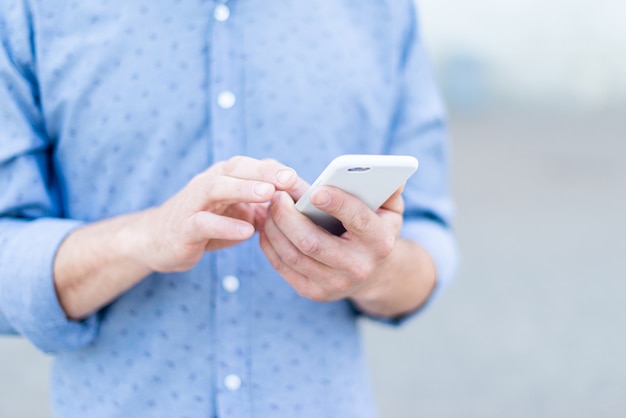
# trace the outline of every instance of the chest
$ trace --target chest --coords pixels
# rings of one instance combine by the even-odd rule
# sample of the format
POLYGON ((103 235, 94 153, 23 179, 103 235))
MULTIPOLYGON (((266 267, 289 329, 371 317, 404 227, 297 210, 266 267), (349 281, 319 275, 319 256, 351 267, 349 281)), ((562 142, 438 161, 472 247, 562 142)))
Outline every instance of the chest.
POLYGON ((394 28, 386 2, 358 5, 351 1, 312 1, 283 0, 270 2, 232 1, 220 6, 211 1, 159 2, 108 0, 95 2, 40 3, 36 8, 35 28, 41 97, 48 134, 55 142, 57 167, 71 192, 73 178, 119 179, 124 176, 140 190, 160 179, 160 187, 146 194, 169 196, 196 173, 217 161, 239 154, 262 158, 274 158, 295 167, 303 177, 311 181, 329 160, 342 153, 381 153, 394 109, 394 66, 399 52, 394 46, 394 28))

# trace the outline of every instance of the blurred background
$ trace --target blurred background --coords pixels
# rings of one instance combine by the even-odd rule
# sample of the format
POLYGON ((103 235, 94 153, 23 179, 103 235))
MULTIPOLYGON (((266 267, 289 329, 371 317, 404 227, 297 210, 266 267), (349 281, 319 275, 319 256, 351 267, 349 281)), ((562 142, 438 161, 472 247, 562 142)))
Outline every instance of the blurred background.
MULTIPOLYGON (((444 0, 423 0, 419 3, 423 34, 450 110, 453 155, 453 182, 458 208, 456 228, 464 261, 456 281, 439 303, 402 329, 391 329, 366 322, 362 326, 381 418, 456 417, 626 417, 626 193, 626 24, 626 4, 611 0, 582 1, 478 0, 467 2, 444 0)), ((0 337, 0 417, 48 417, 47 380, 49 360, 20 339, 0 337)))
POLYGON ((626 145, 626 3, 609 0, 586 1, 492 0, 423 0, 419 2, 424 37, 429 48, 449 108, 453 150, 453 183, 458 209, 456 228, 464 261, 456 281, 437 305, 403 329, 392 330, 364 323, 369 358, 382 418, 450 417, 626 417, 626 145))

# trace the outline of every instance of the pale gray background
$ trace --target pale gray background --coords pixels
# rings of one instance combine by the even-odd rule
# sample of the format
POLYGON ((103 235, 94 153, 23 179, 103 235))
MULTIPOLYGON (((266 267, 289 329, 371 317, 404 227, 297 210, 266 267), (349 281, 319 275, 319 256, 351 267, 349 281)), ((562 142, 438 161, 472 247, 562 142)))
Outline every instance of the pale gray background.
POLYGON ((626 265, 626 120, 623 112, 594 114, 529 115, 512 112, 452 119, 455 136, 455 186, 459 209, 458 232, 464 260, 458 280, 436 307, 399 332, 369 326, 365 327, 374 380, 383 417, 626 417, 626 265))
MULTIPOLYGON (((365 323, 364 334, 374 387, 383 418, 454 417, 626 417, 626 279, 626 180, 626 28, 617 21, 626 7, 615 1, 586 2, 523 0, 458 2, 450 0, 423 0, 422 18, 435 65, 451 110, 454 159, 453 183, 458 203, 457 231, 464 260, 457 280, 436 306, 399 331, 365 323)), ((47 380, 49 360, 18 338, 0 338, 0 418, 48 417, 47 380)))

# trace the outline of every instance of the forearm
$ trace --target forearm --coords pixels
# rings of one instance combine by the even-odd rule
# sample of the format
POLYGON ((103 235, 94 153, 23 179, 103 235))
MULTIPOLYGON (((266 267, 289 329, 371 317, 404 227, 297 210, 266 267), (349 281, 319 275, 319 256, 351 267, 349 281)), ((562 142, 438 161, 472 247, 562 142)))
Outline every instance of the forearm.
POLYGON ((299 179, 293 170, 273 160, 260 161, 245 157, 234 157, 227 161, 218 163, 193 178, 182 190, 159 207, 102 221, 80 228, 71 233, 59 247, 54 264, 54 281, 59 301, 68 318, 81 319, 110 302, 152 272, 172 272, 189 270, 197 264, 206 252, 229 246, 250 238, 254 232, 255 215, 258 205, 269 201, 276 190, 296 188, 299 179))
POLYGON ((358 291, 351 299, 359 309, 368 314, 376 317, 393 318, 411 312, 424 304, 434 289, 436 282, 436 271, 432 258, 420 245, 408 240, 400 239, 390 254, 373 273, 369 281, 369 285, 358 291))
POLYGON ((55 287, 59 301, 67 317, 71 319, 82 319, 110 302, 151 273, 151 269, 141 262, 137 254, 141 250, 139 244, 140 238, 137 226, 141 223, 144 212, 139 212, 90 224, 75 230, 61 244, 55 257, 53 269, 55 287))

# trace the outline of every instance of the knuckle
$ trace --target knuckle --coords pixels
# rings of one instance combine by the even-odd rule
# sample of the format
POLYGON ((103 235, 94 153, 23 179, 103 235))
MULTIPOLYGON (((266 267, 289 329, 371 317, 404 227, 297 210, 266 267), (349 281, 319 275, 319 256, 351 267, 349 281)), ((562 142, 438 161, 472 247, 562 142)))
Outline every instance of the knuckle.
POLYGON ((281 259, 277 257, 277 258, 270 260, 271 263, 274 268, 277 272, 281 273, 284 271, 286 267, 285 263, 281 259))
POLYGON ((209 168, 202 173, 208 175, 222 172, 224 171, 225 161, 219 161, 210 166, 209 168))
POLYGON ((231 157, 223 163, 222 167, 224 172, 231 172, 237 167, 242 164, 244 158, 241 156, 235 156, 231 157))
POLYGON ((363 233, 367 231, 371 227, 372 219, 371 215, 366 209, 361 209, 356 212, 352 217, 351 222, 353 229, 358 233, 363 233))
POLYGON ((359 263, 352 265, 349 271, 351 275, 355 280, 359 282, 364 281, 369 278, 374 268, 368 264, 363 264, 359 263))
POLYGON ((326 291, 319 287, 315 287, 315 288, 303 290, 302 293, 299 292, 300 295, 311 300, 315 302, 319 302, 321 303, 329 301, 329 297, 326 291))
POLYGON ((232 166, 237 166, 241 164, 244 160, 244 157, 239 155, 238 155, 230 157, 227 161, 227 163, 232 166))
POLYGON ((280 164, 274 159, 269 158, 261 160, 261 161, 257 168, 257 174, 259 178, 273 179, 273 175, 271 174, 276 168, 280 164))
MULTIPOLYGON (((270 263, 275 270, 280 273, 284 272, 286 266, 282 259, 278 256, 276 255, 272 255, 274 256, 268 256, 270 263)), ((270 245, 266 243, 261 245, 267 248, 270 245)))
POLYGON ((188 222, 188 226, 189 227, 185 228, 187 233, 192 233, 190 232, 201 230, 205 230, 205 223, 201 220, 199 214, 195 214, 189 218, 188 222))
POLYGON ((302 260, 302 256, 296 251, 291 249, 286 251, 285 252, 282 256, 283 259, 286 264, 291 265, 298 265, 302 260))
POLYGON ((352 286, 352 284, 347 280, 338 280, 333 283, 333 290, 335 293, 344 294, 350 290, 352 286))
POLYGON ((321 252, 322 248, 319 240, 315 239, 310 236, 306 236, 298 242, 298 247, 304 254, 311 255, 317 255, 321 252))
POLYGON ((216 175, 218 176, 213 176, 205 178, 202 182, 202 189, 207 200, 212 200, 215 196, 216 190, 220 181, 221 181, 222 177, 221 175, 216 175))
POLYGON ((340 198, 341 199, 336 199, 331 197, 331 204, 329 205, 329 209, 331 209, 333 214, 337 214, 337 215, 341 216, 341 214, 347 213, 346 203, 344 199, 340 198))
POLYGON ((265 158, 267 159, 263 159, 262 162, 264 165, 269 166, 277 165, 280 163, 276 160, 271 158, 265 158))
POLYGON ((389 234, 385 234, 382 240, 381 239, 377 248, 377 254, 380 258, 384 258, 388 256, 393 250, 395 246, 396 240, 395 236, 389 234))

